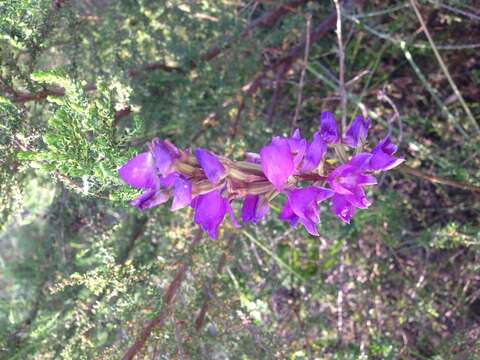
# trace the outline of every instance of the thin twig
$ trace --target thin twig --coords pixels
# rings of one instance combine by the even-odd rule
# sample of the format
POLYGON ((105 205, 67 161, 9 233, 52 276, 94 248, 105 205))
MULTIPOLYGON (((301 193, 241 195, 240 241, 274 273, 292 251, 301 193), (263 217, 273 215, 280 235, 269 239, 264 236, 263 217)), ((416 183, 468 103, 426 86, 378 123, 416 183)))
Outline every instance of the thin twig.
POLYGON ((302 101, 302 97, 303 89, 305 81, 306 70, 308 62, 310 47, 311 18, 311 14, 307 14, 306 25, 306 37, 305 52, 303 61, 301 74, 298 91, 297 102, 294 116, 292 124, 292 128, 296 128, 298 125, 298 118, 300 113, 302 101))
POLYGON ((202 231, 199 230, 191 243, 188 250, 189 256, 181 266, 177 272, 173 280, 169 285, 165 294, 163 304, 164 306, 159 315, 147 323, 133 345, 128 350, 122 358, 124 360, 132 360, 139 351, 143 348, 154 329, 163 327, 170 311, 171 306, 174 302, 175 296, 183 281, 190 264, 190 260, 194 250, 201 240, 202 238, 202 231))
POLYGON ((449 71, 438 51, 436 46, 417 6, 416 0, 410 0, 411 5, 413 8, 427 38, 438 62, 443 72, 447 79, 455 94, 458 98, 468 117, 476 131, 480 134, 480 127, 477 123, 463 97, 461 93, 453 80, 449 71))
POLYGON ((447 185, 453 187, 458 188, 480 194, 480 187, 478 186, 443 178, 433 175, 424 172, 403 164, 397 168, 400 171, 407 174, 424 179, 435 184, 447 185))
POLYGON ((229 251, 230 251, 232 246, 235 239, 234 234, 230 235, 228 243, 218 262, 215 274, 212 275, 210 282, 206 285, 205 290, 207 295, 201 308, 196 318, 195 323, 195 328, 198 332, 203 326, 208 309, 211 298, 211 290, 216 281, 217 281, 225 266, 229 251))
POLYGON ((448 121, 450 121, 457 130, 467 139, 470 137, 460 124, 456 117, 450 112, 448 108, 445 104, 440 98, 437 91, 431 85, 423 74, 419 67, 414 60, 412 54, 406 47, 406 43, 401 43, 400 46, 403 52, 405 57, 424 87, 428 91, 432 98, 448 121))
POLYGON ((399 129, 398 142, 399 146, 402 142, 403 138, 403 126, 401 118, 401 116, 396 105, 386 93, 385 90, 380 90, 377 94, 378 99, 386 101, 392 108, 394 112, 394 115, 388 120, 389 132, 389 136, 391 133, 391 127, 395 120, 398 120, 399 129))
POLYGON ((344 295, 345 271, 345 263, 344 265, 345 259, 345 255, 347 248, 346 242, 342 246, 340 258, 339 263, 339 288, 337 294, 337 323, 338 341, 340 345, 343 343, 343 311, 344 299, 345 293, 344 295))
POLYGON ((347 97, 345 87, 345 55, 343 46, 342 33, 342 26, 341 5, 339 0, 334 0, 337 15, 336 24, 336 29, 338 45, 339 57, 339 91, 341 110, 341 126, 340 133, 343 137, 343 135, 346 130, 347 102, 347 97))
MULTIPOLYGON (((413 42, 401 37, 397 35, 391 35, 388 33, 382 32, 376 29, 362 21, 359 20, 364 19, 357 15, 343 14, 342 16, 358 25, 362 28, 374 35, 380 38, 388 41, 393 43, 397 45, 401 45, 403 43, 408 44, 409 47, 420 49, 430 49, 428 42, 413 42)), ((451 51, 476 49, 480 47, 480 43, 471 43, 469 44, 446 44, 436 45, 436 48, 439 50, 451 51)))
POLYGON ((186 359, 185 352, 183 348, 183 342, 184 342, 181 335, 180 330, 177 323, 174 312, 172 312, 171 317, 171 322, 174 329, 176 345, 177 345, 178 356, 179 360, 184 360, 186 359))

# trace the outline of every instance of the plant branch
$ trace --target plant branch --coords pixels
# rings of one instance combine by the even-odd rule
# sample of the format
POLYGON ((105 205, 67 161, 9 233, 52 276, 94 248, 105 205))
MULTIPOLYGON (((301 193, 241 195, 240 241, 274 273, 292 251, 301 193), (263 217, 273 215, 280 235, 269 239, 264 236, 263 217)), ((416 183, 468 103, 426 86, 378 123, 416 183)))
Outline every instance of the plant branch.
POLYGON ((298 125, 298 116, 299 118, 302 102, 302 96, 305 80, 306 70, 308 62, 310 47, 311 18, 312 20, 311 14, 308 13, 306 21, 306 41, 304 57, 302 67, 297 98, 297 102, 294 116, 292 124, 292 128, 295 129, 298 125))
POLYGON ((346 123, 347 101, 347 97, 345 87, 345 56, 342 37, 342 26, 341 5, 339 0, 334 0, 337 15, 336 22, 336 29, 338 45, 339 57, 339 91, 341 111, 341 126, 340 133, 342 137, 346 129, 346 123))
POLYGON ((427 173, 411 167, 407 165, 403 164, 398 167, 398 171, 417 177, 421 178, 435 184, 445 185, 465 190, 480 194, 480 187, 473 185, 436 176, 427 173))
POLYGON ((208 309, 209 305, 209 301, 211 297, 211 289, 212 287, 218 279, 219 275, 221 274, 226 263, 227 257, 235 239, 235 235, 231 234, 228 242, 226 247, 219 260, 217 265, 216 272, 212 275, 212 279, 210 281, 205 287, 205 291, 207 295, 199 312, 196 318, 195 323, 195 328, 198 332, 203 326, 208 309))
POLYGON ((198 230, 194 238, 189 247, 187 260, 183 263, 177 271, 174 278, 167 288, 163 301, 163 308, 160 313, 160 314, 146 324, 133 345, 127 350, 122 359, 125 360, 132 360, 139 351, 143 348, 154 329, 163 327, 170 311, 170 309, 174 302, 176 294, 184 280, 187 271, 190 265, 190 261, 194 250, 200 242, 202 238, 202 231, 198 230))
POLYGON ((480 135, 480 128, 464 99, 461 93, 453 80, 453 79, 436 46, 417 6, 416 0, 410 0, 411 6, 412 6, 425 34, 437 60, 443 72, 447 79, 455 94, 459 100, 473 126, 480 135))

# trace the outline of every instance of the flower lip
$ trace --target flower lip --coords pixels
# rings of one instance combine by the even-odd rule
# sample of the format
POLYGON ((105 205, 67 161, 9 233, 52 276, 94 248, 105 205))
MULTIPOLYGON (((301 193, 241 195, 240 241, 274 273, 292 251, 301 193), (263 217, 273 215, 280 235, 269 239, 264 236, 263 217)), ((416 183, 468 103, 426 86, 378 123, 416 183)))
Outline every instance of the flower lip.
POLYGON ((324 141, 328 144, 337 144, 340 139, 339 132, 334 115, 333 113, 329 112, 322 112, 321 116, 321 120, 320 135, 324 141))
POLYGON ((143 152, 131 159, 118 170, 120 177, 128 184, 133 187, 140 189, 151 189, 157 187, 158 179, 156 172, 155 162, 151 152, 143 152))
POLYGON ((318 168, 321 161, 324 157, 327 151, 327 144, 322 137, 319 132, 314 134, 313 141, 308 146, 302 167, 302 172, 304 173, 311 172, 318 168))
POLYGON ((181 176, 178 176, 174 184, 173 194, 172 211, 175 211, 189 205, 192 199, 192 183, 181 176))
POLYGON ((370 127, 372 122, 370 118, 365 119, 362 115, 358 115, 354 120, 348 129, 343 139, 343 143, 349 146, 354 148, 365 143, 368 133, 370 127))
POLYGON ((194 222, 200 226, 215 241, 218 237, 218 231, 220 226, 224 219, 226 214, 229 213, 233 224, 236 228, 240 226, 236 220, 229 201, 222 196, 222 189, 218 189, 204 194, 200 195, 193 199, 191 205, 194 209, 194 222))
POLYGON ((289 178, 294 172, 294 161, 288 140, 277 137, 272 140, 271 144, 264 147, 260 150, 261 163, 263 171, 268 180, 274 185, 277 190, 282 191, 289 178))
POLYGON ((168 194, 159 189, 148 189, 136 199, 132 200, 130 204, 136 207, 141 211, 155 207, 166 202, 169 198, 168 194))
POLYGON ((206 176, 211 183, 215 185, 219 183, 222 178, 226 176, 225 168, 222 164, 218 159, 217 156, 206 150, 199 148, 195 149, 195 155, 206 176))
POLYGON ((151 152, 155 161, 155 163, 159 173, 163 175, 167 175, 173 171, 173 166, 175 162, 180 156, 179 150, 173 144, 167 140, 162 141, 158 139, 154 139, 149 146, 151 152))
POLYGON ((396 145, 391 142, 390 136, 386 136, 372 151, 372 155, 369 164, 369 170, 376 171, 386 171, 395 168, 406 160, 403 158, 398 158, 393 156, 396 152, 398 148, 396 145))
MULTIPOLYGON (((296 189, 288 192, 288 206, 286 211, 290 212, 298 218, 298 219, 304 226, 310 234, 317 236, 318 234, 317 226, 320 221, 318 203, 327 199, 334 195, 333 191, 329 189, 313 186, 308 186, 308 187, 296 189)), ((291 221, 290 219, 297 219, 290 214, 289 216, 285 216, 285 219, 291 221)))
POLYGON ((269 204, 263 196, 261 197, 258 195, 247 195, 244 200, 242 210, 242 220, 244 223, 251 222, 254 224, 258 223, 269 211, 269 204))

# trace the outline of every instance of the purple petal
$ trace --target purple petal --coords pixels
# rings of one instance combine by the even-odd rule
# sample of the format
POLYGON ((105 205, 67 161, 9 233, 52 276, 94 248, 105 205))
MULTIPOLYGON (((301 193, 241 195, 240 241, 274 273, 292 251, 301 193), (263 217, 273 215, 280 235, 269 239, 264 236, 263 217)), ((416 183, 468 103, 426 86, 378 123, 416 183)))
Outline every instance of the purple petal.
POLYGON ((368 133, 368 129, 370 128, 372 122, 370 118, 364 119, 365 118, 359 114, 354 120, 351 125, 348 129, 343 140, 343 143, 351 147, 356 147, 360 144, 365 143, 368 133))
POLYGON ((315 170, 319 165, 321 161, 325 155, 327 151, 327 145, 326 143, 318 132, 314 134, 314 138, 311 144, 308 145, 308 149, 302 167, 302 172, 311 172, 315 170))
POLYGON ((352 194, 352 190, 358 186, 357 181, 357 168, 348 164, 344 164, 339 166, 331 172, 327 180, 329 184, 333 191, 339 194, 347 195, 352 194))
POLYGON ((264 197, 260 197, 259 195, 247 195, 244 200, 242 211, 242 220, 244 223, 251 222, 254 224, 258 223, 266 214, 269 210, 269 204, 264 197))
POLYGON ((372 151, 372 156, 369 163, 369 170, 379 170, 386 171, 391 169, 401 164, 405 159, 392 156, 397 150, 397 146, 391 142, 390 136, 388 136, 380 142, 372 151))
POLYGON ((260 152, 262 163, 262 168, 265 175, 268 179, 277 189, 281 191, 288 179, 294 172, 294 163, 293 158, 288 141, 287 139, 274 138, 271 144, 262 148, 260 152))
POLYGON ((346 200, 353 206, 357 208, 365 209, 369 207, 372 203, 367 199, 365 193, 363 189, 359 187, 359 188, 356 189, 352 195, 345 195, 344 198, 346 200))
POLYGON ((224 219, 227 209, 227 200, 222 197, 221 190, 216 190, 196 197, 192 203, 195 211, 194 220, 196 224, 200 225, 203 230, 207 232, 212 239, 217 239, 218 235, 218 229, 224 219))
POLYGON ((205 173, 205 174, 209 181, 213 184, 218 184, 221 179, 225 176, 225 168, 215 155, 204 149, 198 148, 195 152, 196 157, 205 173))
POLYGON ((298 130, 297 128, 291 138, 287 139, 290 147, 291 153, 293 154, 294 158, 294 164, 295 168, 301 163, 305 155, 308 144, 306 140, 302 138, 301 137, 299 128, 298 130))
POLYGON ((362 168, 350 165, 350 163, 346 163, 348 164, 341 165, 332 171, 327 180, 328 183, 333 191, 339 194, 346 195, 352 195, 356 192, 358 187, 364 186, 373 185, 377 183, 375 176, 365 174, 362 172, 362 168))
POLYGON ((360 174, 358 174, 356 184, 359 186, 365 186, 376 185, 377 183, 377 182, 376 178, 372 175, 360 174))
MULTIPOLYGON (((323 191, 313 186, 309 186, 307 187, 293 190, 288 193, 289 202, 293 212, 301 218, 308 218, 310 217, 315 218, 319 218, 318 212, 317 199, 323 191)), ((332 190, 324 189, 326 193, 333 195, 332 190)), ((327 198, 324 194, 324 199, 327 198)))
POLYGON ((230 202, 228 201, 226 201, 227 209, 227 211, 235 228, 240 228, 241 226, 238 222, 236 218, 235 214, 230 202))
POLYGON ((392 155, 397 151, 398 147, 394 144, 392 142, 390 136, 386 136, 383 140, 378 143, 377 146, 373 149, 372 153, 375 153, 380 152, 385 153, 389 155, 392 155))
POLYGON ((155 207, 168 201, 169 195, 160 190, 151 189, 146 191, 141 195, 129 203, 134 206, 143 211, 143 210, 155 207))
POLYGON ((176 160, 179 156, 179 152, 177 148, 173 144, 168 141, 162 141, 158 139, 154 139, 150 146, 150 150, 154 157, 156 166, 160 174, 164 175, 168 175, 172 170, 174 164, 176 160))
POLYGON ((336 216, 340 218, 342 221, 348 224, 350 223, 350 219, 354 216, 355 212, 355 207, 348 202, 344 196, 337 194, 333 196, 332 201, 332 210, 336 216))
POLYGON ((368 168, 369 162, 372 156, 372 154, 368 153, 359 153, 351 158, 348 164, 357 168, 360 170, 363 170, 368 168))
POLYGON ((374 153, 370 161, 369 168, 371 170, 377 171, 381 170, 382 171, 386 171, 392 169, 396 167, 406 160, 403 158, 397 158, 384 153, 379 152, 375 154, 374 153))
POLYGON ((290 191, 288 194, 288 202, 294 214, 299 217, 300 220, 310 234, 315 235, 319 235, 316 226, 320 221, 318 203, 334 195, 334 193, 330 190, 325 188, 321 188, 313 186, 303 188, 290 191))
POLYGON ((136 188, 143 189, 151 189, 156 188, 158 181, 158 175, 157 177, 154 158, 150 152, 145 152, 134 157, 119 169, 119 175, 126 183, 136 188))
POLYGON ((279 219, 281 220, 288 221, 292 227, 296 227, 299 220, 299 216, 295 215, 291 207, 288 199, 287 199, 282 210, 281 214, 279 215, 279 219))
POLYGON ((319 236, 318 230, 317 228, 318 222, 316 222, 308 218, 300 218, 300 222, 304 225, 305 228, 309 233, 310 234, 314 236, 319 236))
POLYGON ((249 162, 257 164, 261 164, 261 160, 260 155, 255 153, 248 152, 245 154, 245 158, 247 162, 249 162))
POLYGON ((191 198, 192 186, 191 182, 179 176, 176 180, 174 186, 173 194, 172 211, 174 211, 184 207, 191 203, 191 198))
POLYGON ((328 144, 337 144, 340 138, 339 133, 334 115, 330 112, 323 112, 321 115, 321 123, 320 134, 323 140, 328 144))
POLYGON ((173 186, 180 175, 179 173, 175 172, 172 173, 164 177, 161 177, 159 181, 161 186, 162 186, 166 188, 170 188, 173 186))

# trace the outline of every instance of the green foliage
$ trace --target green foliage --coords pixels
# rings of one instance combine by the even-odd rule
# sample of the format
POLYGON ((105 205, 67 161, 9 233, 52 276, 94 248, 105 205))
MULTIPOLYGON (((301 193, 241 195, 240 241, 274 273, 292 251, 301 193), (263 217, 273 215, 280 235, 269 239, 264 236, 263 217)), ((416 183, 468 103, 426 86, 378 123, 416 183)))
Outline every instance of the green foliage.
MULTIPOLYGON (((333 10, 333 2, 308 1, 274 22, 243 30, 286 1, 154 0, 88 1, 0 0, 0 359, 121 359, 146 324, 165 308, 164 295, 182 264, 189 265, 163 326, 154 330, 138 358, 179 359, 476 359, 480 357, 478 321, 480 305, 478 291, 480 214, 478 197, 471 192, 396 172, 378 175, 379 184, 367 194, 374 204, 367 210, 359 210, 349 226, 343 224, 322 204, 320 237, 312 237, 302 228, 293 229, 278 219, 285 197, 276 197, 268 217, 258 225, 235 230, 227 221, 216 243, 203 238, 194 250, 189 250, 195 234, 191 208, 171 213, 168 205, 142 213, 126 206, 139 192, 125 187, 117 176, 117 169, 155 137, 170 139, 182 148, 201 146, 239 160, 248 151, 256 151, 274 135, 289 135, 300 90, 302 97, 298 126, 306 137, 318 130, 319 111, 338 109, 338 50, 333 30, 310 44, 308 62, 303 64, 304 48, 283 77, 276 71, 267 71, 255 95, 247 96, 241 89, 304 40, 309 15, 313 31, 333 10), (205 55, 217 47, 219 55, 209 60, 205 55), (299 84, 304 64, 306 69, 303 87, 299 84), (208 309, 203 320, 199 316, 204 305, 208 309)), ((418 20, 406 4, 377 0, 343 10, 349 119, 366 110, 374 120, 370 139, 379 139, 390 132, 411 166, 431 174, 471 184, 480 185, 479 137, 447 83, 428 42, 418 34, 418 20), (389 96, 401 115, 396 118, 391 105, 375 96, 381 91, 389 96)), ((466 2, 451 0, 442 2, 421 1, 421 9, 448 68, 476 118, 480 115, 478 100, 479 61, 475 45, 480 35, 474 8, 466 2)))
POLYGON ((97 97, 89 99, 80 85, 59 71, 49 71, 32 73, 32 79, 37 82, 49 85, 62 87, 65 91, 65 95, 61 97, 52 96, 47 99, 56 106, 54 112, 48 121, 48 126, 43 137, 46 149, 35 152, 24 152, 20 154, 22 160, 33 160, 42 164, 46 170, 57 176, 74 190, 86 195, 103 196, 114 191, 114 199, 123 199, 132 193, 127 191, 122 194, 119 190, 120 182, 116 170, 131 157, 133 152, 127 148, 128 141, 141 131, 141 124, 137 118, 132 129, 128 129, 122 134, 117 134, 114 108, 112 100, 112 92, 102 83, 97 84, 97 97))
POLYGON ((21 187, 19 183, 20 176, 19 171, 20 164, 17 159, 17 154, 23 140, 20 132, 22 120, 22 115, 19 109, 6 98, 0 97, 0 152, 2 155, 0 161, 0 192, 3 196, 0 196, 0 230, 8 222, 12 213, 20 207, 20 201, 21 187))

